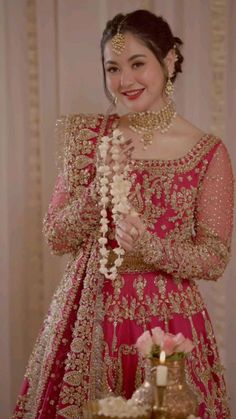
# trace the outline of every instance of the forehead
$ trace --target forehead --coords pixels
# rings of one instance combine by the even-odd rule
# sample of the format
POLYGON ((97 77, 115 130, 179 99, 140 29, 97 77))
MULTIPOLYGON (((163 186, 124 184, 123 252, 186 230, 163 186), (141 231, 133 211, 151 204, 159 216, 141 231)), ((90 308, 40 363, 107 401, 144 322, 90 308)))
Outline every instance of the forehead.
POLYGON ((104 51, 104 61, 121 61, 126 60, 130 57, 134 55, 142 54, 148 57, 151 56, 155 57, 154 56, 152 52, 139 38, 135 36, 130 33, 125 33, 125 47, 123 52, 119 55, 118 55, 114 52, 112 48, 112 44, 111 40, 108 41, 105 46, 104 51))

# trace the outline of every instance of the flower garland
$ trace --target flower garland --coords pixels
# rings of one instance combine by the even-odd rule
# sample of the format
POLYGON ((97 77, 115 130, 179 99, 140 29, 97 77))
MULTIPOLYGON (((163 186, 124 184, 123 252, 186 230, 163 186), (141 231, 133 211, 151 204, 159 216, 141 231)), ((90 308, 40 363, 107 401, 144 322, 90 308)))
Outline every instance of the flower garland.
POLYGON ((100 202, 102 207, 101 212, 100 226, 101 236, 98 241, 100 245, 100 267, 99 271, 108 279, 114 280, 117 275, 117 268, 121 266, 125 252, 124 249, 119 246, 113 249, 113 251, 117 256, 113 266, 108 270, 107 266, 109 251, 106 247, 108 240, 106 236, 108 230, 107 205, 109 201, 108 195, 110 191, 112 207, 112 216, 115 226, 123 214, 128 214, 131 208, 127 197, 129 193, 131 184, 128 180, 129 165, 125 166, 122 173, 120 173, 121 168, 119 164, 120 145, 124 144, 125 140, 121 132, 117 128, 111 137, 106 136, 102 137, 99 147, 100 155, 103 163, 97 168, 100 175, 100 192, 101 198, 100 202), (113 165, 112 170, 110 168, 106 163, 107 156, 109 148, 113 165), (109 176, 113 175, 111 183, 109 181, 109 176))

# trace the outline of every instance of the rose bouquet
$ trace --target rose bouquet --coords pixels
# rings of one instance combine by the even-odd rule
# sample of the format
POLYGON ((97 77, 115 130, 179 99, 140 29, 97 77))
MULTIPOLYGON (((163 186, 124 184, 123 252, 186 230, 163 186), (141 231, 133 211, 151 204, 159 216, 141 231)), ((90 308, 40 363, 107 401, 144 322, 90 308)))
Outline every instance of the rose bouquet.
POLYGON ((167 359, 172 361, 179 360, 183 358, 190 352, 191 352, 194 346, 191 340, 187 338, 181 333, 174 335, 169 333, 165 333, 160 327, 155 327, 149 331, 145 331, 138 339, 136 343, 137 348, 144 357, 151 359, 159 359, 161 351, 164 351, 167 359))

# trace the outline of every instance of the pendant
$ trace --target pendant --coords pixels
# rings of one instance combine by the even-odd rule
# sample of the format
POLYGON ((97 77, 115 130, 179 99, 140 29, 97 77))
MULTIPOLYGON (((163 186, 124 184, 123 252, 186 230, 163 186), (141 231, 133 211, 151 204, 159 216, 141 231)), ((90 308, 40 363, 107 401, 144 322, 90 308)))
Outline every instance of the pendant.
POLYGON ((153 133, 154 132, 150 131, 146 133, 142 136, 141 140, 143 144, 144 144, 143 149, 146 150, 148 146, 152 144, 153 140, 153 133))

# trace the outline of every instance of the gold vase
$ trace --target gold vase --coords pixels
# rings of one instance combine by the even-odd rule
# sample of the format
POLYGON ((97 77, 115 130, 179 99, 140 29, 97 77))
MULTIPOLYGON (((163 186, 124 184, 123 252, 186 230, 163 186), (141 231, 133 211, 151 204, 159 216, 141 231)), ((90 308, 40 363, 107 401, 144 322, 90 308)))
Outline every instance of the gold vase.
MULTIPOLYGON (((165 392, 164 407, 167 411, 163 417, 170 419, 186 419, 190 415, 197 415, 197 399, 195 394, 189 386, 186 381, 185 370, 185 358, 177 361, 173 361, 167 360, 165 365, 168 367, 168 381, 167 386, 165 392)), ((158 388, 156 384, 156 368, 159 364, 159 360, 155 359, 151 360, 152 368, 152 382, 154 389, 155 396, 154 399, 158 401, 158 388)))

